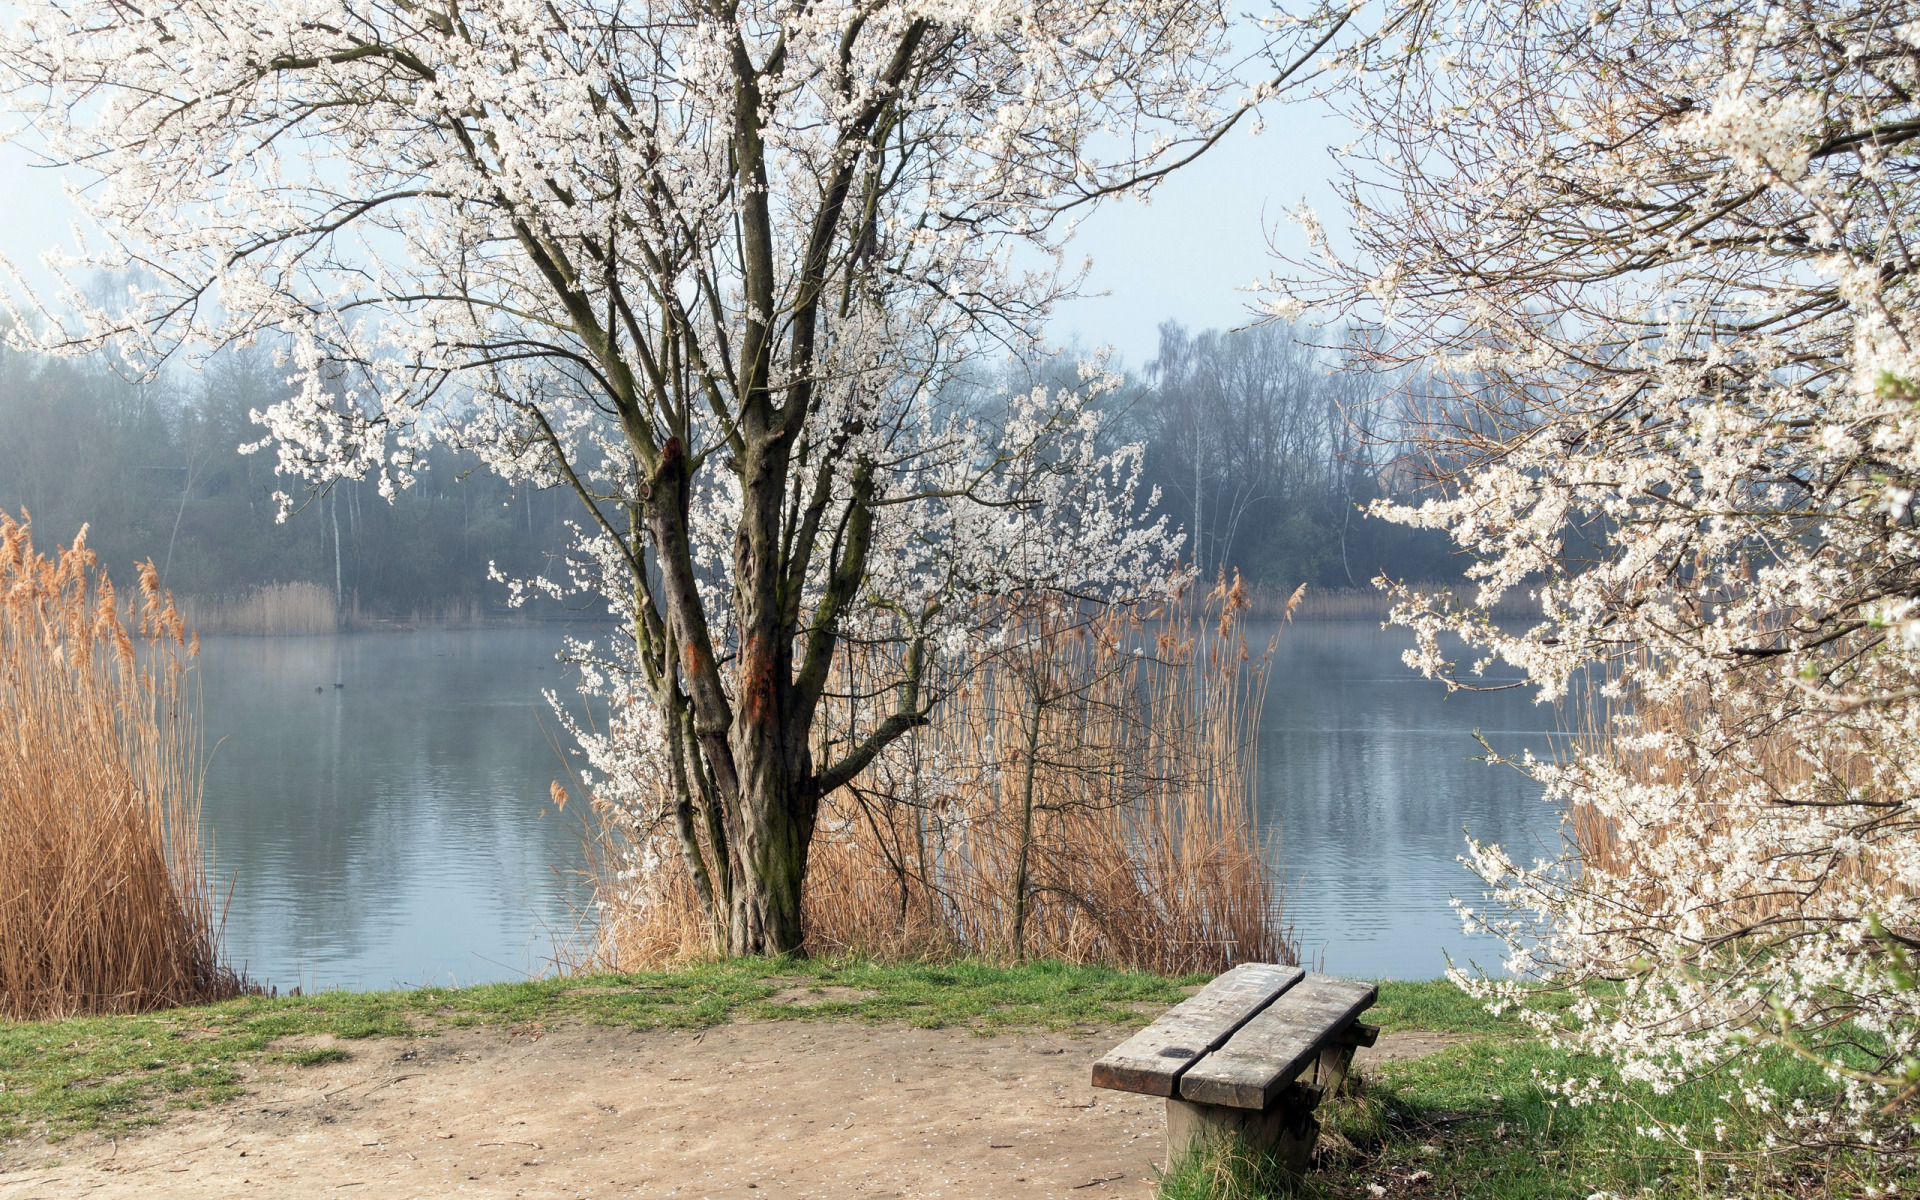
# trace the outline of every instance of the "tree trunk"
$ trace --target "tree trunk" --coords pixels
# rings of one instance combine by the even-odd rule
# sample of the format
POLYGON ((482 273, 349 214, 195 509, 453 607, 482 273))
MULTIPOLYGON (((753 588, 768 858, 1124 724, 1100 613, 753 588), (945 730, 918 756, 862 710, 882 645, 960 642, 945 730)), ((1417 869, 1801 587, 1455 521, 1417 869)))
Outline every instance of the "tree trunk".
POLYGON ((740 880, 735 886, 729 935, 731 953, 742 955, 797 955, 804 952, 804 930, 802 918, 803 887, 813 823, 810 814, 802 821, 785 797, 773 796, 758 818, 744 822, 740 880))
MULTIPOLYGON (((862 766, 865 759, 825 783, 815 770, 810 738, 812 710, 833 644, 833 635, 810 631, 809 647, 822 652, 821 665, 795 676, 796 606, 787 594, 789 565, 783 553, 782 520, 789 466, 783 435, 747 421, 740 430, 742 503, 733 550, 734 587, 731 620, 735 641, 730 697, 722 682, 697 585, 688 533, 689 485, 678 443, 669 444, 652 484, 646 514, 671 632, 666 638, 669 699, 684 687, 691 724, 685 741, 708 771, 697 783, 710 792, 706 808, 720 807, 726 815, 726 854, 715 852, 709 865, 716 905, 725 911, 725 949, 735 955, 783 955, 804 953, 803 884, 821 796, 862 766)), ((862 577, 869 518, 856 512, 838 535, 840 556, 813 620, 825 620, 862 577)), ((710 848, 721 840, 709 832, 710 848)), ((918 672, 918 652, 909 658, 918 672)))

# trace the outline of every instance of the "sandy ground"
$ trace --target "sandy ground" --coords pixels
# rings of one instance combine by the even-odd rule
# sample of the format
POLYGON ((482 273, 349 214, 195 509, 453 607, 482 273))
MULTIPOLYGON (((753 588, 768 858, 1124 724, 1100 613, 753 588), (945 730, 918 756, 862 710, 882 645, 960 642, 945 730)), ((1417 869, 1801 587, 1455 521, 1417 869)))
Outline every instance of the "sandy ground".
MULTIPOLYGON (((1089 1062, 1124 1036, 1124 1030, 1085 1036, 1033 1033, 993 1035, 821 1021, 735 1023, 697 1033, 566 1026, 543 1032, 457 1031, 426 1039, 340 1043, 353 1059, 303 1070, 278 1065, 255 1071, 242 1098, 118 1140, 85 1138, 38 1150, 40 1168, 0 1172, 0 1200, 64 1197, 216 1197, 227 1200, 330 1197, 699 1197, 764 1200, 968 1197, 1148 1199, 1164 1147, 1163 1101, 1090 1088, 1089 1062)), ((1447 1044, 1441 1037, 1385 1037, 1369 1058, 1416 1057, 1447 1044)))

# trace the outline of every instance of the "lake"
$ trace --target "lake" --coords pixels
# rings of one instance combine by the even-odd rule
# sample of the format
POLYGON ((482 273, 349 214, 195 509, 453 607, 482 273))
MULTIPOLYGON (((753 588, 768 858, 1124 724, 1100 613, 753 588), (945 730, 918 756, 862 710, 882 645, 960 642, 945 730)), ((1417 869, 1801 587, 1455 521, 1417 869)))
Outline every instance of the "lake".
MULTIPOLYGON (((228 954, 254 978, 278 986, 370 988, 493 981, 540 974, 583 910, 579 809, 553 812, 548 784, 564 775, 558 732, 540 690, 569 687, 569 671, 553 661, 563 630, 538 627, 459 631, 383 632, 312 638, 206 638, 199 661, 209 759, 204 810, 227 907, 228 954)), ((1523 691, 1450 696, 1399 663, 1406 637, 1365 622, 1305 622, 1282 629, 1259 742, 1260 819, 1279 833, 1276 849, 1288 892, 1288 915, 1307 959, 1337 974, 1424 979, 1443 971, 1447 952, 1493 964, 1498 947, 1462 935, 1447 898, 1478 895, 1477 882, 1457 864, 1465 828, 1482 838, 1522 846, 1553 834, 1554 819, 1525 778, 1476 762, 1475 728, 1503 751, 1547 747, 1557 718, 1523 691)))
POLYGON ((229 956, 253 977, 279 986, 374 988, 512 979, 539 973, 581 902, 579 822, 552 811, 547 788, 564 770, 542 687, 567 687, 568 672, 552 660, 563 633, 554 627, 304 637, 203 639, 200 663, 205 738, 210 751, 202 821, 213 833, 216 877, 231 892, 225 927, 229 956))
MULTIPOLYGON (((1411 635, 1366 622, 1299 622, 1281 629, 1261 725, 1258 762, 1260 819, 1276 836, 1289 914, 1304 960, 1332 973, 1367 978, 1425 979, 1444 972, 1448 957, 1497 969, 1502 946, 1489 938, 1466 939, 1449 902, 1455 895, 1479 905, 1481 885, 1459 862, 1466 835, 1528 851, 1514 856, 1527 862, 1559 844, 1557 814, 1543 803, 1540 788, 1510 767, 1490 767, 1473 735, 1476 730, 1501 754, 1548 753, 1562 724, 1554 708, 1533 703, 1534 689, 1447 693, 1443 684, 1418 677, 1400 661, 1411 635)), ((1483 685, 1518 678, 1490 669, 1483 685)))

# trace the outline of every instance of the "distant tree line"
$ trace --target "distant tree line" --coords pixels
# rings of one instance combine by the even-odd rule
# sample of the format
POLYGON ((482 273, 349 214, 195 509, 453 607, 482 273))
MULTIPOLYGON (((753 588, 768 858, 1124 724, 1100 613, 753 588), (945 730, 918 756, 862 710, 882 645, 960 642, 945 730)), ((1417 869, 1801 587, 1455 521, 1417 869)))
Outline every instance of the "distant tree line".
MULTIPOLYGON (((464 453, 439 448, 428 455, 418 483, 388 504, 369 482, 344 481, 325 494, 298 494, 284 523, 274 493, 298 486, 275 475, 272 453, 243 454, 238 447, 261 438, 248 413, 269 403, 285 385, 265 353, 223 355, 202 372, 131 384, 100 363, 0 353, 0 509, 31 512, 40 544, 68 543, 81 526, 115 577, 128 578, 133 562, 152 557, 169 588, 183 595, 231 598, 268 583, 308 582, 338 591, 343 606, 377 618, 504 606, 505 590, 487 579, 489 561, 511 576, 555 573, 549 558, 566 545, 573 498, 504 483, 464 453)), ((1160 511, 1189 535, 1189 552, 1203 573, 1235 568, 1259 584, 1361 587, 1383 570, 1397 578, 1429 581, 1459 574, 1444 536, 1369 519, 1362 510, 1395 480, 1408 481, 1379 405, 1369 403, 1381 380, 1335 370, 1337 359, 1285 326, 1191 333, 1173 321, 1161 326, 1157 355, 1111 394, 1117 437, 1146 445, 1146 478, 1161 491, 1160 511)), ((990 386, 1077 383, 1075 355, 1007 373, 990 386)))
POLYGON ((511 575, 547 571, 547 554, 565 544, 564 518, 573 516, 572 498, 507 485, 463 453, 439 449, 427 456, 417 484, 387 504, 369 482, 344 481, 325 494, 311 495, 275 474, 272 451, 243 455, 238 447, 262 438, 248 412, 271 402, 286 385, 265 353, 224 355, 197 374, 176 373, 151 383, 130 384, 101 363, 0 352, 0 510, 31 513, 37 545, 68 544, 84 524, 88 541, 116 580, 131 580, 133 562, 152 558, 172 592, 201 597, 235 597, 265 584, 307 582, 340 592, 341 607, 375 617, 434 616, 446 611, 503 605, 505 590, 487 579, 490 560, 511 575), (280 522, 278 491, 294 492, 293 510, 280 522))
MULTIPOLYGON (((1109 393, 1114 439, 1144 444, 1145 481, 1160 491, 1159 512, 1188 535, 1186 553, 1204 576, 1235 569, 1253 582, 1291 590, 1303 582, 1317 589, 1367 588, 1380 573, 1400 581, 1437 582, 1460 578, 1464 565, 1444 535, 1376 520, 1364 512, 1375 498, 1414 499, 1429 471, 1410 451, 1433 406, 1447 403, 1400 378, 1352 370, 1345 349, 1323 344, 1341 340, 1337 330, 1315 339, 1304 329, 1277 324, 1196 333, 1171 320, 1160 327, 1157 354, 1109 393)), ((988 390, 1078 386, 1081 354, 1071 350, 1044 364, 1015 366, 975 386, 988 390)))
POLYGON ((1290 588, 1304 582, 1318 588, 1363 587, 1382 572, 1401 580, 1434 581, 1459 576, 1462 566, 1444 535, 1367 518, 1363 510, 1372 500, 1417 486, 1419 476, 1408 471, 1394 405, 1381 398, 1397 390, 1397 380, 1346 370, 1339 353, 1313 344, 1301 330, 1279 325, 1192 334, 1175 322, 1161 325, 1158 352, 1137 382, 1126 432, 1147 446, 1147 477, 1162 490, 1162 510, 1189 533, 1189 554, 1204 575, 1235 568, 1254 581, 1290 588))

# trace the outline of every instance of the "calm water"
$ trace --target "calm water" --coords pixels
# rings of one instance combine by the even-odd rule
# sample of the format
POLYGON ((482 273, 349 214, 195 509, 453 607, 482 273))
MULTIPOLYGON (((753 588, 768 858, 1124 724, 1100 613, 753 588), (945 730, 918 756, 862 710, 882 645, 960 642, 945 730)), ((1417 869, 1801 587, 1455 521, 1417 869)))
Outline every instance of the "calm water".
POLYGON ((206 639, 201 658, 205 729, 211 750, 203 816, 214 832, 217 874, 232 891, 226 926, 229 954, 255 977, 280 986, 365 988, 510 979, 539 973, 552 952, 552 934, 572 929, 580 855, 578 822, 549 811, 548 787, 564 770, 548 734, 554 725, 539 691, 569 679, 552 658, 562 634, 551 629, 359 634, 334 637, 206 639))
POLYGON ((1287 892, 1287 910, 1305 958, 1333 973, 1360 977, 1431 978, 1445 970, 1447 957, 1495 969, 1501 956, 1497 941, 1464 937, 1449 898, 1480 902, 1480 883, 1458 863, 1466 834, 1512 847, 1524 862, 1557 842, 1557 816, 1542 802, 1540 789, 1510 768, 1488 767, 1473 730, 1503 754, 1546 753, 1560 724, 1553 708, 1532 703, 1532 689, 1447 694, 1443 685, 1417 677, 1399 659, 1411 638, 1367 622, 1300 622, 1282 631, 1264 712, 1258 753, 1261 822, 1279 829, 1279 855, 1287 892))
MULTIPOLYGON (((569 686, 554 657, 562 632, 541 629, 373 634, 321 638, 207 639, 202 654, 205 723, 212 751, 204 814, 215 835, 218 874, 230 890, 228 950, 254 976, 282 987, 366 987, 510 979, 540 972, 580 906, 578 822, 550 810, 548 783, 564 772, 540 689, 569 686)), ((1526 846, 1553 824, 1535 789, 1515 774, 1474 762, 1476 727, 1499 749, 1544 748, 1556 718, 1521 692, 1449 697, 1399 664, 1403 639, 1370 623, 1299 623, 1282 632, 1259 748, 1262 821, 1279 823, 1290 916, 1306 954, 1339 974, 1428 978, 1444 969, 1446 951, 1492 963, 1497 954, 1463 937, 1446 901, 1478 894, 1475 882, 1456 862, 1465 827, 1481 838, 1526 846)))

